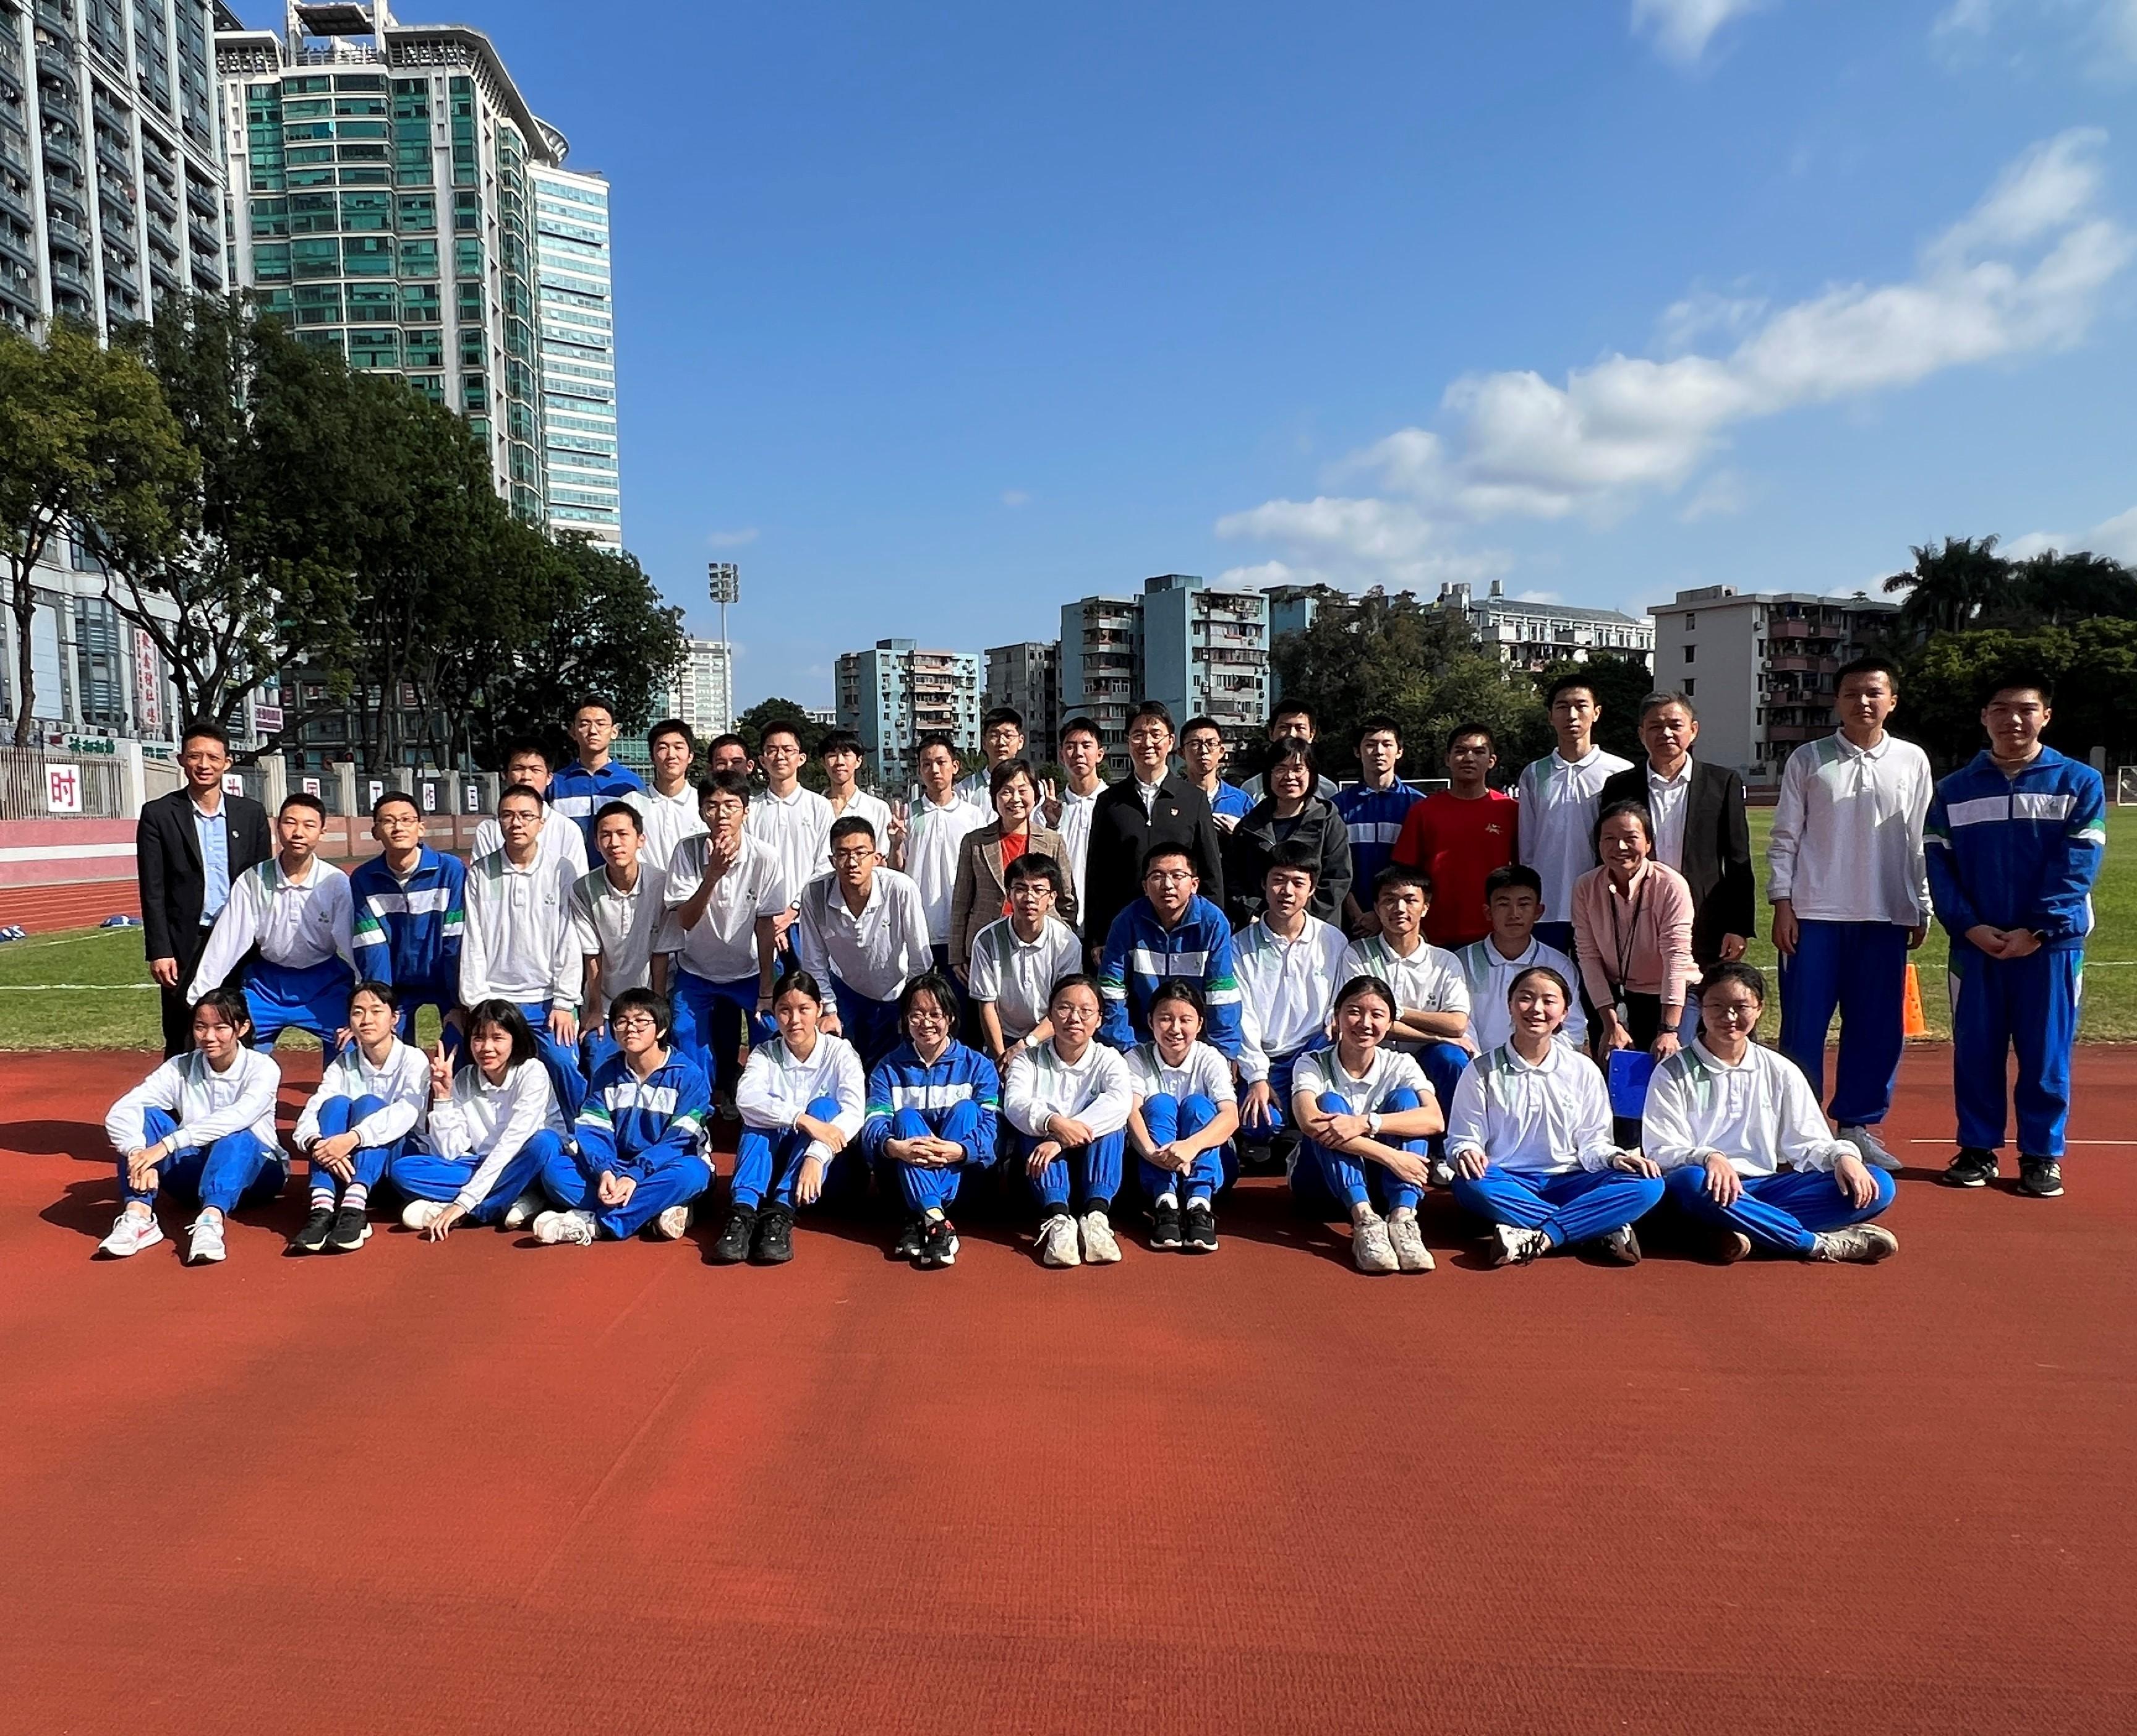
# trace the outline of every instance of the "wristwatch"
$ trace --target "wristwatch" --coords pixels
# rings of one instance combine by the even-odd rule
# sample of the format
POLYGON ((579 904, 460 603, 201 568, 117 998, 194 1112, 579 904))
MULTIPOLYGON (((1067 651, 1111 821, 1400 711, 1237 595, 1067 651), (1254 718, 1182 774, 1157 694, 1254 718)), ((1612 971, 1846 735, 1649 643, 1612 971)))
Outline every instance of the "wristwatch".
POLYGON ((1383 1118, 1378 1112, 1368 1113, 1366 1119, 1369 1137, 1378 1138, 1381 1132, 1383 1124, 1383 1118))

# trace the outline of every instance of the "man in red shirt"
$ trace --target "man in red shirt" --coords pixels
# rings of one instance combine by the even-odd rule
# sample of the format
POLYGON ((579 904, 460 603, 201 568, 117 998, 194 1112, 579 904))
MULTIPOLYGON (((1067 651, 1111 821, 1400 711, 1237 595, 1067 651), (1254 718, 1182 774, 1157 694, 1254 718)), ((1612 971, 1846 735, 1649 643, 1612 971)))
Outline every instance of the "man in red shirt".
POLYGON ((1484 894, 1485 880, 1492 870, 1515 861, 1519 805, 1510 794, 1487 788, 1487 777, 1497 763, 1493 733, 1482 724, 1465 724, 1451 732, 1445 757, 1452 788, 1433 793, 1409 809, 1391 854, 1395 864, 1424 870, 1434 889, 1424 924, 1426 937, 1435 946, 1452 950, 1470 944, 1489 933, 1491 925, 1484 894))

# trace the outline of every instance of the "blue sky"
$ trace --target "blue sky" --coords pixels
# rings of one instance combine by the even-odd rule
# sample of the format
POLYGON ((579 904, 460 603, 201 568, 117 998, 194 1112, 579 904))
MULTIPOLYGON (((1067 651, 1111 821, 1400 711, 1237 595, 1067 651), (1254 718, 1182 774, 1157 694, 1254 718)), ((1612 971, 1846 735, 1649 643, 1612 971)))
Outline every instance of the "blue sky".
POLYGON ((529 99, 614 185, 626 540, 699 626, 704 561, 740 561, 738 696, 828 703, 835 654, 893 633, 961 649, 1055 633, 1060 602, 1173 570, 1436 588, 1451 578, 1633 609, 1696 583, 1852 590, 1905 564, 1910 542, 1987 531, 2136 556, 2137 0, 1611 0, 1511 6, 1086 0, 1074 7, 454 0, 434 10, 489 29, 529 99))

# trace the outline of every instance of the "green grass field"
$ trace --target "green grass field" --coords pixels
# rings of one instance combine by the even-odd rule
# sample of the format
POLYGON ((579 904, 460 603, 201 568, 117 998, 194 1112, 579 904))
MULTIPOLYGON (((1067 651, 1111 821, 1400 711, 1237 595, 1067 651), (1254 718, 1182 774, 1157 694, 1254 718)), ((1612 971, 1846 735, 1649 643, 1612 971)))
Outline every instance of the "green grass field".
MULTIPOLYGON (((101 931, 93 929, 38 936, 0 947, 0 1050, 160 1047, 156 997, 148 981, 139 930, 101 931)), ((2137 810, 2110 809, 2108 861, 2096 896, 2097 928, 2089 950, 2083 1036, 2091 1041, 2137 1041, 2137 810)), ((1943 930, 1934 926, 1917 958, 1930 1032, 1940 1037, 1950 1032, 1945 990, 1946 948, 1943 930)), ((1763 904, 1765 846, 1773 811, 1762 808, 1751 812, 1755 858, 1759 865, 1763 904)), ((1751 948, 1750 961, 1770 970, 1775 960, 1770 941, 1762 936, 1751 948)), ((435 1031, 435 1015, 426 1012, 421 1034, 427 1039, 435 1031)), ((292 1036, 287 1042, 308 1045, 309 1038, 292 1036)))

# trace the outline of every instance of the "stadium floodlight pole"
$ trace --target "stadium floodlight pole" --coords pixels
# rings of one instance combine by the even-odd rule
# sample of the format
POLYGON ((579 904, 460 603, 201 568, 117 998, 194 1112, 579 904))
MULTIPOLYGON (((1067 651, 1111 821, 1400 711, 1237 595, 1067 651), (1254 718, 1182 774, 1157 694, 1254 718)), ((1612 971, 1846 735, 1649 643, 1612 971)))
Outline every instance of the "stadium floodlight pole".
POLYGON ((720 641, 724 646, 728 642, 726 607, 739 600, 738 566, 733 562, 708 562, 708 597, 720 610, 720 641))

